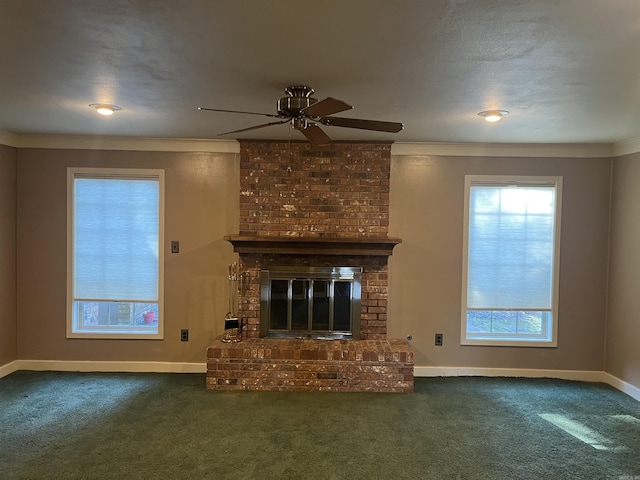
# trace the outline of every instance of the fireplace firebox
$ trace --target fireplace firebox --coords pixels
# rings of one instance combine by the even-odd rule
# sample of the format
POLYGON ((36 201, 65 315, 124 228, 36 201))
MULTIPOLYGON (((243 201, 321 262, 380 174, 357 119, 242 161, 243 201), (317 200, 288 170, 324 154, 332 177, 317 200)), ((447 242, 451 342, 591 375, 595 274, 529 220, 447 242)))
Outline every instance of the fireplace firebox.
POLYGON ((361 280, 363 268, 359 267, 326 267, 280 266, 261 270, 260 307, 260 336, 276 338, 354 339, 360 339, 361 293, 361 280))

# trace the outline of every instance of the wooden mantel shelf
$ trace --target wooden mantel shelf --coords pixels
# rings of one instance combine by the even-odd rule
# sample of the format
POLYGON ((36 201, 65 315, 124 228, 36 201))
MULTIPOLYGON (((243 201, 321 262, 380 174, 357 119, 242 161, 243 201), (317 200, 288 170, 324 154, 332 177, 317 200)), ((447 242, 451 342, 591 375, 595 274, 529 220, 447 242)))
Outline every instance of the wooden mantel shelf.
POLYGON ((306 255, 346 255, 369 256, 390 256, 394 247, 402 241, 398 238, 348 238, 322 237, 318 238, 300 237, 276 237, 229 235, 223 238, 233 244, 235 253, 246 254, 273 254, 306 255))

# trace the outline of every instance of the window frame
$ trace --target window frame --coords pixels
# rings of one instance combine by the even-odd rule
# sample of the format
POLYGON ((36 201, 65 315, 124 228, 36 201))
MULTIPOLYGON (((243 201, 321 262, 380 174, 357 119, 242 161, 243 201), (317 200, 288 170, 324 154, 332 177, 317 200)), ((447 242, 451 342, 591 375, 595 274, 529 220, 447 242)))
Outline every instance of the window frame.
POLYGON ((164 259, 165 241, 164 228, 165 206, 165 171, 161 169, 116 168, 67 167, 67 291, 66 338, 91 339, 164 340, 164 259), (124 179, 149 178, 157 180, 159 189, 158 208, 158 307, 157 333, 132 329, 128 332, 126 327, 121 329, 109 331, 91 330, 77 331, 76 325, 77 323, 74 305, 74 262, 75 258, 74 245, 75 192, 75 178, 117 178, 124 179))
POLYGON ((465 175, 463 239, 463 259, 462 282, 461 311, 461 345, 498 346, 533 347, 557 347, 558 341, 558 317, 561 229, 562 195, 563 176, 522 176, 500 175, 465 175), (497 334, 491 334, 481 337, 469 338, 467 330, 467 298, 469 277, 468 267, 469 253, 470 204, 471 186, 505 187, 514 185, 535 187, 536 186, 555 187, 554 235, 552 293, 551 324, 549 328, 549 338, 533 337, 529 335, 497 334))

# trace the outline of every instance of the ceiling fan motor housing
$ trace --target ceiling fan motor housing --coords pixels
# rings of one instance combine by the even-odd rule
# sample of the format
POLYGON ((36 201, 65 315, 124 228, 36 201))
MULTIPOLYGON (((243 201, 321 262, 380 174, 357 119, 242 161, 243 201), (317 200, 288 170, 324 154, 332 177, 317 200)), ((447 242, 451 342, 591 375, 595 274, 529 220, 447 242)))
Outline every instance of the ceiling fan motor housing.
POLYGON ((305 86, 292 86, 285 89, 285 92, 288 96, 279 99, 277 103, 277 110, 279 115, 286 116, 296 116, 301 115, 301 110, 317 102, 318 100, 310 96, 315 92, 312 88, 305 86))

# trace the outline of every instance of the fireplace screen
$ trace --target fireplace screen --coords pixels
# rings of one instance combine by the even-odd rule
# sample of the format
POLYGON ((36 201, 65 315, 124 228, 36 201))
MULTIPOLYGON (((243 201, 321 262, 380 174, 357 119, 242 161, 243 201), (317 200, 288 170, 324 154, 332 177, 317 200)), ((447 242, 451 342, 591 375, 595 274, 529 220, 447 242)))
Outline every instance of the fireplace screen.
POLYGON ((261 277, 260 336, 274 336, 313 338, 360 338, 361 285, 362 267, 275 267, 268 270, 262 270, 261 277))

